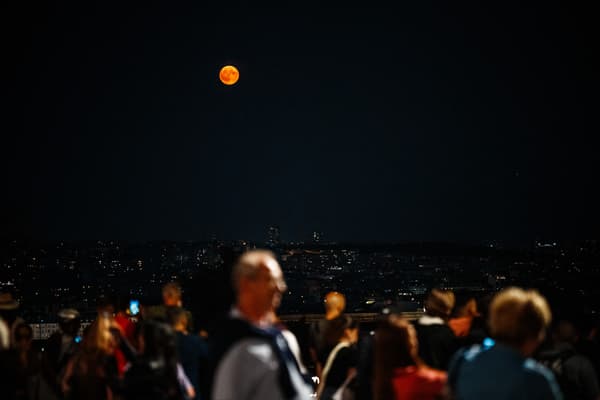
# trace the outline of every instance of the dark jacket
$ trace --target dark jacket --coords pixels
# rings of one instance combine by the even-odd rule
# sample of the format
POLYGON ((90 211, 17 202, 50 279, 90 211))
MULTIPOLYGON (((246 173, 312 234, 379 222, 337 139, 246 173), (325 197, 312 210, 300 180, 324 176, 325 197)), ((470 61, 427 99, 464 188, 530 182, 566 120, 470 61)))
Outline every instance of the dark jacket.
POLYGON ((421 319, 415 323, 415 328, 417 333, 419 346, 419 355, 426 365, 435 369, 447 371, 449 364, 451 358, 457 349, 457 340, 452 330, 445 324, 423 324, 421 319))
POLYGON ((196 400, 198 400, 205 397, 200 397, 200 387, 199 378, 203 369, 206 369, 206 365, 208 361, 208 346, 204 339, 196 335, 187 335, 177 331, 177 337, 178 357, 187 377, 197 393, 196 400))

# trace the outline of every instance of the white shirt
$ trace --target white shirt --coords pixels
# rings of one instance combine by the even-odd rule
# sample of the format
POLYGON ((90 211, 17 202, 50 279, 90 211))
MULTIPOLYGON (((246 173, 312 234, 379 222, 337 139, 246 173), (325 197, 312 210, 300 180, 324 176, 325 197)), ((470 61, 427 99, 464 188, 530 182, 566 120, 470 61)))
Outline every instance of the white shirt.
MULTIPOLYGON (((224 355, 217 368, 213 384, 212 400, 280 400, 284 398, 279 381, 279 360, 271 344, 261 338, 248 338, 235 343, 224 355)), ((310 399, 311 389, 304 381, 296 368, 290 368, 290 378, 297 394, 294 400, 310 399)), ((235 317, 239 317, 236 312, 231 312, 235 317)))

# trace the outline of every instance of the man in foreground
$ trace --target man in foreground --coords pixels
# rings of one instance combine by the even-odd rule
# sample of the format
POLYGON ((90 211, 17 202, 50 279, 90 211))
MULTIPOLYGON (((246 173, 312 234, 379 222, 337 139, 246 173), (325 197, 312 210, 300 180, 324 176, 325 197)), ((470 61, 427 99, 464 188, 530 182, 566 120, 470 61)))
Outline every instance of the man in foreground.
POLYGON ((309 399, 311 390, 302 377, 294 357, 290 351, 284 338, 274 324, 275 311, 280 304, 282 293, 287 289, 281 269, 272 252, 261 250, 245 252, 234 267, 232 277, 237 299, 229 319, 224 325, 217 336, 219 341, 213 344, 213 357, 217 361, 211 396, 213 400, 250 400, 309 399))

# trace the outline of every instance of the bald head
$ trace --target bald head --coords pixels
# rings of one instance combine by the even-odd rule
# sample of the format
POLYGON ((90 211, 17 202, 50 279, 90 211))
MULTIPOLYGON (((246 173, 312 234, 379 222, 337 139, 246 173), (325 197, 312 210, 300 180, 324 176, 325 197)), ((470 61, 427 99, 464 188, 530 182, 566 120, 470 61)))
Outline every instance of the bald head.
POLYGON ((273 253, 266 250, 253 250, 243 254, 234 267, 232 275, 233 285, 237 295, 237 304, 239 309, 248 319, 258 321, 262 319, 267 315, 273 313, 280 304, 282 293, 287 289, 282 271, 273 253))
POLYGON ((170 282, 163 285, 162 291, 163 303, 168 306, 175 306, 180 307, 182 304, 182 294, 180 286, 174 282, 170 282))
POLYGON ((345 295, 335 291, 333 291, 328 293, 325 297, 324 303, 326 314, 326 319, 331 319, 335 318, 343 313, 345 309, 346 305, 345 295))

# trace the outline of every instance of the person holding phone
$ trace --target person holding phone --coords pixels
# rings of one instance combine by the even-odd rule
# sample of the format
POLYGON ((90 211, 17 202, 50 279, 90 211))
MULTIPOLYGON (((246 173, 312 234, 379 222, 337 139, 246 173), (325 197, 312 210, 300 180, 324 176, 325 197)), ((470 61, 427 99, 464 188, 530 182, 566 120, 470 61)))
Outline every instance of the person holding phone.
MULTIPOLYGON (((131 345, 136 346, 136 326, 131 317, 131 301, 127 302, 123 297, 118 297, 115 305, 116 311, 114 320, 120 332, 121 337, 125 339, 131 345)), ((115 357, 117 361, 119 376, 123 377, 128 360, 126 356, 120 348, 117 348, 115 352, 115 357)))

